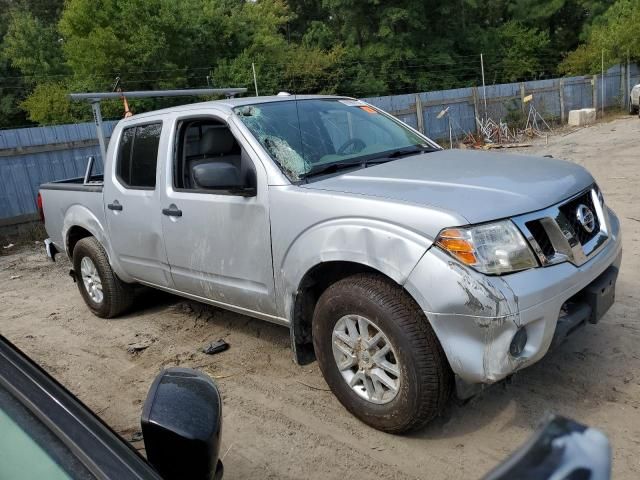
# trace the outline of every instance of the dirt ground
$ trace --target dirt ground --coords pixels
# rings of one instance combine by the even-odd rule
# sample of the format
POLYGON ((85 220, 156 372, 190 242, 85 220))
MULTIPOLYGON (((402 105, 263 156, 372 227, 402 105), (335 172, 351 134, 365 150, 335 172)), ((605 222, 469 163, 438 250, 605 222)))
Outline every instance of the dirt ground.
MULTIPOLYGON (((528 437, 546 413, 557 412, 602 429, 611 439, 614 454, 613 467, 615 479, 640 478, 640 319, 640 120, 623 117, 562 136, 556 135, 522 151, 528 154, 550 154, 582 164, 594 174, 608 202, 620 216, 624 232, 624 263, 617 283, 617 301, 599 325, 586 327, 537 364, 515 375, 511 384, 492 388, 463 406, 451 406, 443 416, 418 433, 397 437, 372 430, 351 416, 329 392, 316 364, 301 368, 292 362, 287 329, 150 290, 137 301, 135 310, 122 318, 104 321, 89 313, 68 274, 69 264, 62 256, 54 265, 46 260, 42 244, 5 250, 0 258, 0 331, 44 367, 129 441, 138 430, 142 403, 152 379, 162 367, 178 365, 202 369, 218 380, 224 399, 223 446, 226 478, 310 478, 314 479, 377 478, 479 478, 528 437), (210 357, 200 352, 205 343, 223 337, 232 345, 228 351, 210 357), (146 348, 130 354, 131 346, 146 348)), ((142 450, 143 444, 139 440, 132 445, 142 450)))

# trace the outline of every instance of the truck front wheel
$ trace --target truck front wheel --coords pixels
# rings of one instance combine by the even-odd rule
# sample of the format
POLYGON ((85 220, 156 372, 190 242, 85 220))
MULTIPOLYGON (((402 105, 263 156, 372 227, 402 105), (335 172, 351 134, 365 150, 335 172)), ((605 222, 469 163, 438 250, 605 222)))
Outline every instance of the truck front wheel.
POLYGON ((377 429, 392 433, 400 433, 420 428, 440 413, 449 398, 452 384, 452 374, 443 351, 427 319, 414 301, 396 284, 380 276, 369 274, 358 274, 334 283, 320 296, 313 317, 313 343, 320 368, 329 386, 340 402, 353 414, 365 423, 377 429))
POLYGON ((78 241, 73 251, 73 265, 79 290, 86 304, 95 315, 102 318, 113 318, 129 308, 133 301, 133 287, 121 281, 112 270, 106 253, 95 237, 87 237, 78 241))

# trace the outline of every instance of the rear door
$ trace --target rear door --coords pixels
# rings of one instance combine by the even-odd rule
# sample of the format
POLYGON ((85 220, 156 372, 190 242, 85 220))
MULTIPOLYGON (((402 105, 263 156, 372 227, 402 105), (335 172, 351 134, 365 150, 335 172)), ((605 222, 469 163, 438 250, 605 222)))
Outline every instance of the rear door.
POLYGON ((104 195, 105 209, 112 248, 125 271, 137 280, 160 286, 171 287, 172 282, 163 241, 161 220, 158 164, 165 158, 162 152, 166 151, 166 141, 161 143, 161 134, 163 126, 161 121, 147 121, 143 123, 128 124, 116 134, 115 143, 110 157, 115 159, 109 166, 105 176, 104 195))
POLYGON ((163 229, 167 254, 176 290, 215 302, 226 308, 242 311, 258 312, 267 316, 276 315, 266 174, 260 161, 253 159, 248 150, 237 141, 238 135, 221 119, 211 116, 178 118, 173 139, 176 143, 172 157, 167 159, 165 169, 167 184, 162 193, 163 229), (244 196, 226 188, 202 188, 192 182, 192 171, 195 166, 210 162, 228 162, 237 166, 242 176, 251 175, 256 187, 256 196, 244 196))

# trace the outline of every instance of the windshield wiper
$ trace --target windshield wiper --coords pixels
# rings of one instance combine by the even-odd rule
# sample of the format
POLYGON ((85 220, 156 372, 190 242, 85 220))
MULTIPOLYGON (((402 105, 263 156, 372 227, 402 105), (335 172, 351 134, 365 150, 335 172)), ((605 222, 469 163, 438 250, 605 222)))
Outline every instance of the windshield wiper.
POLYGON ((381 153, 380 155, 369 156, 357 160, 346 162, 340 162, 325 164, 314 166, 301 177, 307 179, 312 176, 327 173, 332 173, 347 168, 359 166, 365 168, 370 165, 384 163, 406 156, 436 151, 439 149, 428 146, 422 145, 418 145, 408 148, 404 148, 388 152, 381 153))
POLYGON ((304 174, 302 178, 306 179, 312 176, 327 173, 332 173, 345 168, 356 167, 362 165, 362 161, 355 161, 351 162, 340 162, 325 164, 317 165, 312 167, 306 172, 304 174))
POLYGON ((387 155, 383 157, 379 157, 348 162, 340 162, 321 165, 314 166, 306 172, 304 174, 301 178, 307 179, 312 176, 328 173, 333 173, 346 168, 355 167, 361 167, 365 168, 373 164, 385 163, 393 160, 398 157, 391 157, 387 155))
POLYGON ((379 155, 377 155, 363 159, 362 166, 366 168, 368 165, 388 162, 402 157, 424 153, 431 153, 440 149, 425 145, 415 145, 410 147, 407 147, 388 152, 384 152, 379 155))
POLYGON ((430 146, 422 145, 417 145, 400 149, 389 152, 382 153, 379 157, 370 158, 368 161, 382 159, 395 159, 407 156, 437 151, 438 149, 430 146))

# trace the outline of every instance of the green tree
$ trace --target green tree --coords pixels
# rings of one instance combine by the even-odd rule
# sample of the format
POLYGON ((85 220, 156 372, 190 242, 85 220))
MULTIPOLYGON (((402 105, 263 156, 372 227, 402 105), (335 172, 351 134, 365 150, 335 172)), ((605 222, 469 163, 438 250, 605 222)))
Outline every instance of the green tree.
POLYGON ((3 54, 10 62, 12 66, 17 69, 32 83, 41 77, 48 77, 53 75, 65 73, 61 47, 62 39, 57 32, 55 24, 46 25, 29 11, 23 10, 16 10, 11 13, 8 19, 8 28, 3 40, 3 54))
POLYGON ((37 123, 46 125, 70 123, 89 120, 91 116, 90 112, 80 104, 69 102, 67 98, 68 88, 66 84, 54 82, 46 82, 37 85, 31 95, 21 103, 21 107, 29 113, 29 119, 37 123))
POLYGON ((490 79, 492 75, 496 81, 511 82, 535 78, 548 72, 545 57, 549 43, 548 32, 542 32, 535 28, 529 28, 516 21, 509 21, 488 31, 484 41, 483 49, 487 60, 485 68, 490 79))
MULTIPOLYGON (((64 51, 67 63, 75 75, 82 78, 94 78, 96 87, 107 88, 120 75, 124 86, 135 88, 156 88, 167 80, 178 86, 186 86, 196 81, 197 73, 187 70, 206 66, 214 64, 229 47, 228 17, 227 7, 223 1, 186 0, 178 2, 163 0, 102 0, 98 6, 94 0, 68 0, 58 27, 64 39, 64 51)), ((203 81, 205 76, 200 71, 199 82, 203 81)))
POLYGON ((640 25, 640 0, 617 0, 604 14, 594 21, 591 27, 587 30, 585 42, 567 56, 560 66, 560 71, 570 74, 598 73, 601 68, 602 56, 604 52, 605 68, 617 63, 625 62, 628 54, 632 59, 640 60, 640 35, 638 35, 638 29, 640 25))
POLYGON ((41 76, 61 73, 61 58, 58 38, 55 34, 55 25, 62 7, 62 0, 0 0, 0 127, 22 126, 28 123, 25 112, 18 107, 33 88, 36 82, 46 80, 41 76))
POLYGON ((287 91, 298 93, 336 93, 339 71, 338 63, 343 51, 339 45, 328 50, 306 44, 289 43, 286 33, 286 26, 292 20, 292 15, 286 4, 278 0, 266 1, 245 3, 234 18, 241 18, 244 26, 244 38, 236 44, 242 47, 242 51, 219 62, 213 73, 213 79, 216 85, 225 86, 245 86, 250 92, 254 91, 252 68, 252 63, 255 65, 259 91, 261 95, 287 91))
MULTIPOLYGON (((297 93, 334 93, 365 96, 405 93, 477 85, 481 79, 479 54, 484 52, 487 83, 494 83, 556 76, 559 62, 571 51, 562 65, 562 71, 582 73, 599 65, 600 51, 604 48, 611 63, 627 54, 626 48, 640 58, 634 29, 639 0, 413 0, 181 0, 0 0, 0 126, 26 120, 19 104, 32 121, 47 123, 86 119, 90 113, 86 105, 71 105, 65 95, 71 91, 110 90, 118 76, 122 90, 242 86, 253 92, 252 62, 256 70, 261 95, 285 90, 297 93)), ((185 99, 147 99, 130 102, 135 112, 172 105, 185 99)), ((113 102, 104 108, 115 117, 122 115, 122 102, 113 102)))

